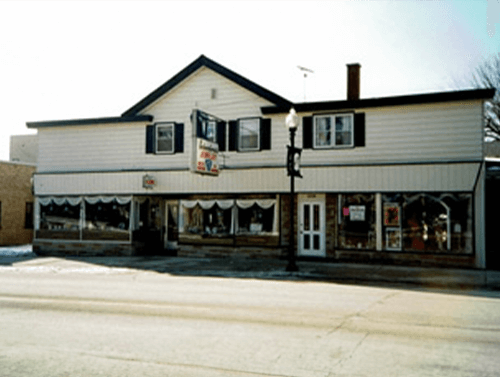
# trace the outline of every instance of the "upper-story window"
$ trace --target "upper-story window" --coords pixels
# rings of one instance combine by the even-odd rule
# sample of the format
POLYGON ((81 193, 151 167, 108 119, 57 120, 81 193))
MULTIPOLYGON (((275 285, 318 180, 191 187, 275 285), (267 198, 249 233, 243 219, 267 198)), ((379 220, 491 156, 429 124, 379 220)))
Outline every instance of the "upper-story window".
POLYGON ((260 149, 260 118, 253 118, 251 119, 240 119, 238 124, 239 130, 239 151, 254 151, 260 149))
POLYGON ((304 149, 309 149, 328 150, 326 149, 366 147, 365 136, 365 113, 340 113, 338 114, 319 114, 311 116, 306 116, 302 118, 302 145, 304 149))
POLYGON ((219 150, 224 150, 226 141, 226 122, 200 110, 194 110, 192 114, 192 121, 194 125, 194 132, 196 132, 196 137, 199 138, 210 141, 219 145, 219 150))
POLYGON ((184 124, 171 122, 161 122, 154 125, 150 125, 146 126, 146 154, 165 154, 182 153, 184 150, 184 124))
POLYGON ((207 140, 214 142, 217 142, 217 122, 212 120, 205 122, 205 133, 207 140))
POLYGON ((156 142, 157 140, 156 149, 157 153, 174 153, 174 123, 163 123, 161 124, 157 124, 156 129, 156 142))
POLYGON ((228 143, 228 150, 230 151, 249 152, 267 150, 271 150, 271 119, 259 118, 241 118, 237 120, 230 120, 228 128, 229 132, 228 143))
POLYGON ((314 117, 314 148, 350 147, 354 145, 353 118, 353 114, 343 114, 341 115, 323 115, 314 117))

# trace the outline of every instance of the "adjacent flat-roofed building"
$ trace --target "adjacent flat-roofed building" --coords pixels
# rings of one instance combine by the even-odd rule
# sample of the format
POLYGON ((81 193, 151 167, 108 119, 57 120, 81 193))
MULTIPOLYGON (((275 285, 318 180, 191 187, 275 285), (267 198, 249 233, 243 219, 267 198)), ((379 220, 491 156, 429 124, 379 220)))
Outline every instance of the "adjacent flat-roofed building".
POLYGON ((118 117, 30 122, 27 127, 39 130, 38 170, 35 176, 35 251, 40 254, 139 254, 153 251, 183 255, 245 255, 255 257, 283 257, 290 241, 290 182, 285 166, 289 136, 284 120, 293 106, 301 119, 295 146, 303 149, 301 157, 301 179, 296 179, 295 237, 298 256, 335 260, 485 268, 487 263, 485 248, 485 168, 483 152, 483 102, 493 97, 494 89, 471 90, 364 99, 359 97, 359 64, 348 67, 348 95, 346 100, 303 103, 293 103, 207 58, 202 56, 118 117))

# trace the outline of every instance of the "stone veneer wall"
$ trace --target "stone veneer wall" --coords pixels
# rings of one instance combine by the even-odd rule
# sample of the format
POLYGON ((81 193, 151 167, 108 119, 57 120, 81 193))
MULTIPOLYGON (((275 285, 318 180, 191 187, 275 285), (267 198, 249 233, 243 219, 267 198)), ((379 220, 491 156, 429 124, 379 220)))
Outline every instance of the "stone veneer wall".
POLYGON ((235 257, 258 258, 271 258, 278 259, 286 256, 287 250, 286 248, 276 248, 254 247, 233 247, 223 246, 201 245, 180 245, 177 251, 177 256, 184 257, 235 257))
POLYGON ((135 255, 138 248, 137 244, 116 243, 106 242, 94 242, 90 243, 43 240, 35 240, 33 244, 33 250, 36 254, 46 256, 130 256, 135 255))
POLYGON ((26 203, 34 203, 31 181, 32 175, 36 170, 35 166, 9 162, 0 162, 0 194, 1 212, 0 235, 0 246, 30 244, 33 239, 33 228, 26 229, 26 203))

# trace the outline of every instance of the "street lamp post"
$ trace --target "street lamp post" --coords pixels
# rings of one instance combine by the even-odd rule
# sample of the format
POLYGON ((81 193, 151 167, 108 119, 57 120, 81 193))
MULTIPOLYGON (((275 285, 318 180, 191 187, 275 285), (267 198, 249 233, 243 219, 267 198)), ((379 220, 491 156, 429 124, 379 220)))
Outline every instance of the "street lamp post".
POLYGON ((288 148, 287 165, 288 173, 290 176, 290 192, 291 196, 290 217, 290 237, 288 255, 288 264, 285 271, 294 272, 298 271, 298 267, 296 263, 295 250, 295 236, 294 223, 295 201, 295 188, 294 181, 296 175, 300 176, 298 169, 298 159, 300 156, 300 150, 295 148, 295 135, 300 121, 294 109, 292 108, 286 118, 286 126, 289 130, 290 138, 290 147, 288 148))

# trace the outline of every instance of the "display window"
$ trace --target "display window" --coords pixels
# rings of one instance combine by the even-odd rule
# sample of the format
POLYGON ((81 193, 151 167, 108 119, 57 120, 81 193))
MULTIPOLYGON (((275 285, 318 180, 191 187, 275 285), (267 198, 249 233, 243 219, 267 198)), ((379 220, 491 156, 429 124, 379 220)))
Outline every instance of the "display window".
POLYGON ((440 193, 406 193, 404 194, 383 194, 384 220, 383 224, 384 238, 384 249, 390 250, 463 254, 469 254, 473 252, 472 225, 472 194, 440 193))
POLYGON ((56 199, 40 200, 39 219, 38 227, 36 233, 36 238, 49 239, 63 239, 78 240, 80 237, 80 208, 81 200, 77 199, 71 199, 60 198, 56 199))
POLYGON ((339 194, 339 204, 338 239, 338 247, 345 249, 365 249, 374 250, 376 247, 376 219, 375 194, 339 194))
POLYGON ((179 232, 185 234, 198 235, 206 237, 223 237, 234 233, 233 216, 234 200, 183 200, 181 203, 181 214, 179 232))
POLYGON ((200 236, 203 238, 217 238, 232 237, 240 235, 250 236, 275 234, 277 233, 276 214, 276 199, 224 199, 222 200, 182 200, 180 206, 181 212, 179 220, 179 234, 186 236, 200 236))
POLYGON ((130 224, 130 204, 121 204, 114 200, 110 202, 105 202, 102 200, 91 200, 87 199, 85 205, 85 219, 83 233, 83 240, 129 240, 130 234, 129 230, 130 224))
POLYGON ((107 240, 130 241, 130 225, 131 197, 98 196, 100 197, 47 197, 37 198, 37 205, 35 209, 35 236, 39 239, 91 240, 107 240))
POLYGON ((276 232, 275 215, 275 200, 237 200, 237 234, 248 234, 252 235, 257 234, 270 234, 276 232))

